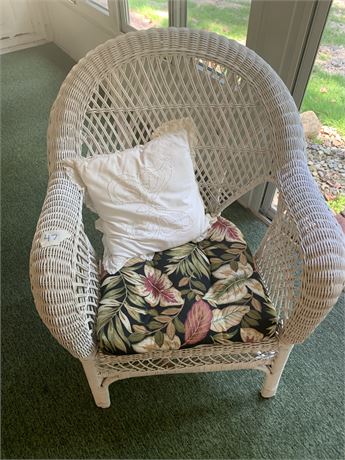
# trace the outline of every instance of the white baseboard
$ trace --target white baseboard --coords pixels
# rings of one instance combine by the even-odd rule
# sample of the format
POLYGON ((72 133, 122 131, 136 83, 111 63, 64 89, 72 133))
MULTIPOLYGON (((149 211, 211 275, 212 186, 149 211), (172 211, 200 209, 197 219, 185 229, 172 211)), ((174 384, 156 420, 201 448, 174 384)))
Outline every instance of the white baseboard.
POLYGON ((48 41, 35 34, 26 34, 6 39, 0 39, 0 55, 20 50, 48 43, 48 41))

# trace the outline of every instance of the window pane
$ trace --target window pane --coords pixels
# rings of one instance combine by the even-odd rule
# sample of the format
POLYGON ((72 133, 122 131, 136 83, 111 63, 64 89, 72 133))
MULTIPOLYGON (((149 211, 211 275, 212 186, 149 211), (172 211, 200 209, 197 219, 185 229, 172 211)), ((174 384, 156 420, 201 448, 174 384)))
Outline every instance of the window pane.
MULTIPOLYGON (((320 121, 319 130, 309 131, 307 142, 308 164, 312 174, 330 207, 337 213, 345 213, 345 119, 344 115, 345 99, 345 6, 344 0, 334 0, 331 7, 311 76, 302 103, 301 112, 313 111, 320 121)), ((304 127, 309 128, 306 121, 304 127)))
POLYGON ((147 29, 155 27, 168 27, 169 20, 168 15, 168 0, 155 0, 150 2, 141 0, 128 0, 129 16, 129 24, 136 29, 147 29))
POLYGON ((187 3, 187 27, 208 30, 238 41, 245 44, 246 39, 251 0, 189 0, 187 3))
MULTIPOLYGON (((301 113, 313 111, 321 123, 314 133, 310 132, 306 142, 306 149, 309 168, 325 199, 336 214, 345 213, 345 168, 344 164, 345 152, 345 120, 344 116, 345 96, 345 29, 343 25, 345 21, 345 4, 343 0, 334 0, 331 7, 314 66, 304 97, 301 108, 301 113)), ((264 198, 263 211, 272 216, 274 215, 272 211, 276 211, 279 194, 277 190, 270 203, 270 196, 264 198)), ((310 126, 317 127, 317 122, 313 122, 310 126)), ((309 123, 305 122, 306 128, 309 123)))
POLYGON ((93 6, 95 6, 99 8, 104 12, 108 12, 108 0, 89 0, 89 3, 93 6))

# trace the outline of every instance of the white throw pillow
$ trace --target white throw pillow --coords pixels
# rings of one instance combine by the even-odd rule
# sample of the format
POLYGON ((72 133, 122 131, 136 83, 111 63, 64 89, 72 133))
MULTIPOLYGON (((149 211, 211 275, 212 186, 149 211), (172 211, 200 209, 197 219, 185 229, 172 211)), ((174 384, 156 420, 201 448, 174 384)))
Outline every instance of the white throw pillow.
POLYGON ((185 128, 177 131, 165 133, 142 146, 138 146, 121 152, 71 160, 65 160, 63 164, 70 178, 86 192, 86 204, 100 216, 95 227, 104 234, 103 241, 104 248, 103 265, 105 270, 110 273, 115 273, 131 258, 151 259, 154 253, 184 244, 190 241, 202 239, 211 224, 211 217, 205 214, 203 201, 200 195, 194 172, 189 143, 190 134, 185 128))

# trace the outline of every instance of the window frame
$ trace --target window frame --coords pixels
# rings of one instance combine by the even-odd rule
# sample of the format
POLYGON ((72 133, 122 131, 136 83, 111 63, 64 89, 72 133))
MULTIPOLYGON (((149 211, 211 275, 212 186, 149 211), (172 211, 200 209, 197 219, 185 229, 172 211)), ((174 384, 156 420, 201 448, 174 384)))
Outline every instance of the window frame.
MULTIPOLYGON (((169 19, 169 27, 186 27, 187 23, 187 0, 167 0, 168 11, 169 19)), ((137 29, 130 25, 129 10, 129 5, 128 0, 118 0, 118 8, 120 20, 120 28, 121 32, 125 33, 137 30, 137 29)))
POLYGON ((97 5, 96 3, 88 0, 62 0, 61 4, 83 17, 87 20, 93 22, 98 26, 102 28, 107 32, 113 35, 115 30, 119 30, 119 24, 117 24, 118 18, 117 4, 117 0, 108 0, 108 9, 106 10, 97 5))

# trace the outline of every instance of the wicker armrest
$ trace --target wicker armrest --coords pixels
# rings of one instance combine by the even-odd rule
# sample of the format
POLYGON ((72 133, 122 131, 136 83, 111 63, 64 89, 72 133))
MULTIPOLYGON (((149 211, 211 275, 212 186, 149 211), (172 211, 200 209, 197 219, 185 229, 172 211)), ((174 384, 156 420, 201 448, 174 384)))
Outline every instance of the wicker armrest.
POLYGON ((97 306, 98 286, 96 263, 91 246, 83 230, 82 217, 82 193, 60 172, 55 172, 50 178, 47 193, 34 238, 30 258, 30 274, 32 290, 37 310, 41 318, 52 334, 71 354, 79 358, 89 357, 94 351, 96 346, 92 334, 94 317, 97 306), (64 230, 64 239, 57 245, 43 246, 42 241, 46 236, 57 231, 59 235, 64 230))
POLYGON ((345 276, 345 253, 344 236, 340 227, 329 209, 309 171, 304 159, 289 160, 279 172, 277 178, 280 195, 277 214, 257 253, 257 264, 270 292, 273 301, 279 309, 282 326, 280 337, 282 342, 288 344, 301 343, 311 334, 328 313, 336 302, 344 286, 345 276))

